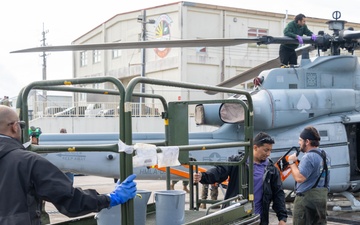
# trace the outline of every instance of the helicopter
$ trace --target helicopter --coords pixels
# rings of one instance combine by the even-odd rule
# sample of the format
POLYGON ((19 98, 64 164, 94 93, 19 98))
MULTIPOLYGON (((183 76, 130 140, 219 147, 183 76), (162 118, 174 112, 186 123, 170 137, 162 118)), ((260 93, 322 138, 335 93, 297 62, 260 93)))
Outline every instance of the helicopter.
MULTIPOLYGON (((328 21, 329 28, 334 34, 319 33, 315 42, 309 37, 303 38, 305 44, 310 44, 297 51, 303 54, 300 65, 279 68, 278 58, 253 68, 217 85, 221 87, 231 87, 255 77, 256 81, 255 89, 251 93, 254 109, 254 133, 264 131, 271 135, 276 141, 272 151, 271 157, 275 160, 279 158, 289 149, 297 144, 299 135, 303 128, 309 125, 313 126, 318 130, 321 137, 321 148, 327 151, 331 159, 330 193, 339 193, 347 198, 351 202, 350 210, 356 211, 360 209, 360 203, 352 194, 360 191, 360 138, 358 134, 360 129, 360 105, 359 101, 360 93, 360 69, 357 56, 351 55, 341 55, 339 51, 344 50, 351 53, 359 49, 360 32, 345 28, 346 21, 335 19, 328 21), (320 56, 310 60, 308 50, 314 47, 318 52, 330 50, 330 56, 320 56)), ((166 47, 231 46, 249 43, 266 44, 299 43, 295 39, 286 37, 263 36, 255 38, 176 40, 112 43, 54 46, 49 46, 26 49, 12 52, 16 53, 58 51, 67 51, 121 49, 166 47)), ((196 144, 212 142, 223 143, 234 140, 238 140, 245 135, 238 130, 244 120, 242 113, 243 109, 230 104, 198 104, 196 112, 200 113, 195 116, 197 125, 215 125, 221 127, 210 134, 189 134, 189 143, 196 144)), ((44 156, 51 161, 61 169, 111 177, 116 177, 119 170, 116 154, 103 153, 103 160, 99 162, 99 153, 51 153, 44 156), (79 162, 76 166, 73 161, 79 162)), ((64 136, 43 134, 41 142, 45 145, 49 143, 54 144, 97 143, 112 143, 118 139, 117 135, 103 134, 68 134, 64 136)), ((165 173, 154 168, 141 167, 133 169, 142 179, 161 179, 165 177, 165 173)), ((165 137, 160 134, 134 134, 133 141, 148 142, 157 141, 165 137)), ((237 153, 240 149, 233 148, 221 152, 221 156, 216 150, 209 153, 214 158, 225 160, 229 156, 237 153)), ((284 182, 284 189, 294 190, 294 179, 290 176, 284 182)), ((199 151, 190 152, 190 156, 196 159, 211 156, 199 151)), ((231 98, 245 100, 243 96, 234 94, 231 98)), ((207 92, 212 95, 217 92, 207 92)))

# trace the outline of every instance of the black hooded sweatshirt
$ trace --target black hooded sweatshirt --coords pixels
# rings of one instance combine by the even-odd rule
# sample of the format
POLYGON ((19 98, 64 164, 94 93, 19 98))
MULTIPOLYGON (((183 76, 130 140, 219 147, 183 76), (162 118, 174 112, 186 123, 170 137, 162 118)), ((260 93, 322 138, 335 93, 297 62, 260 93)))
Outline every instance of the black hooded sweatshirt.
POLYGON ((44 200, 53 203, 58 210, 63 214, 69 217, 74 217, 84 215, 93 212, 97 212, 104 208, 109 207, 110 200, 107 195, 99 195, 94 189, 83 190, 79 188, 73 188, 71 181, 67 178, 65 174, 50 162, 40 155, 33 152, 27 151, 19 141, 11 137, 0 135, 0 224, 23 225, 40 225, 41 201, 44 200))

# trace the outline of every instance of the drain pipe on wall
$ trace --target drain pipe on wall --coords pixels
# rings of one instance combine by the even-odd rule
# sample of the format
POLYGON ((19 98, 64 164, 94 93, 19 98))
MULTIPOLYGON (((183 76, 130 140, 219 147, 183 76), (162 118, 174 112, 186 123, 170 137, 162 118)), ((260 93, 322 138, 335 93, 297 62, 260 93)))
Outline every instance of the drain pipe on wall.
POLYGON ((283 21, 283 29, 281 30, 284 30, 286 26, 286 24, 288 17, 288 10, 286 10, 285 17, 283 21))

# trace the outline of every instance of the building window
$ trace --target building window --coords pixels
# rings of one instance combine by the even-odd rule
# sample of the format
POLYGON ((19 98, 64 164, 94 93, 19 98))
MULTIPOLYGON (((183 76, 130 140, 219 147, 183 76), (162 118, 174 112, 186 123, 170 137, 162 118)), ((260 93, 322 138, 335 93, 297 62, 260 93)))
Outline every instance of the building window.
POLYGON ((112 50, 112 57, 113 59, 118 58, 121 56, 121 50, 117 49, 118 50, 112 50))
POLYGON ((86 51, 82 51, 81 53, 80 51, 80 67, 82 67, 86 66, 88 62, 86 61, 88 61, 87 57, 87 53, 86 51))
POLYGON ((249 28, 248 31, 248 37, 251 38, 264 36, 268 35, 268 31, 267 29, 255 28, 249 28))
POLYGON ((101 87, 99 83, 94 83, 96 84, 92 84, 92 88, 95 89, 100 89, 101 87))
POLYGON ((79 96, 79 101, 86 101, 86 93, 80 93, 79 96))
MULTIPOLYGON (((248 31, 248 37, 251 38, 255 38, 259 37, 266 36, 268 35, 268 31, 267 29, 257 28, 249 28, 248 31)), ((260 46, 255 43, 251 43, 247 45, 249 46, 247 47, 254 47, 267 48, 267 45, 260 45, 260 46)))
POLYGON ((93 62, 94 64, 97 63, 101 62, 101 51, 99 50, 94 50, 93 53, 93 62))

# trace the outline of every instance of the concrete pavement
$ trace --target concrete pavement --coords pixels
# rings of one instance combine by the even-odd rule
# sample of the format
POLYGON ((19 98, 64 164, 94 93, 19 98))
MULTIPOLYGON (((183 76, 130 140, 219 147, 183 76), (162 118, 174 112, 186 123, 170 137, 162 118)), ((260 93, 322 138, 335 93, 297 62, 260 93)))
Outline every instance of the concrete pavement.
MULTIPOLYGON (((83 189, 96 189, 99 193, 104 194, 111 192, 115 186, 113 178, 108 178, 93 176, 75 176, 74 183, 74 187, 80 187, 83 189)), ((148 203, 154 202, 154 191, 166 190, 166 182, 162 180, 136 180, 138 188, 138 190, 144 190, 153 191, 149 199, 148 203)), ((51 223, 56 223, 64 221, 69 220, 69 218, 59 213, 55 207, 50 203, 46 203, 45 208, 50 216, 51 223)), ((347 218, 357 217, 360 221, 360 217, 358 213, 346 212, 342 213, 335 213, 330 211, 329 214, 331 216, 335 216, 347 218)), ((278 224, 277 217, 276 219, 275 213, 270 213, 270 225, 274 225, 278 224)), ((189 209, 189 194, 186 194, 185 203, 185 209, 189 209)), ((182 190, 182 182, 178 182, 175 186, 175 190, 182 190)), ((223 199, 224 196, 221 190, 219 188, 219 194, 218 199, 223 199)), ((290 212, 293 206, 292 203, 287 203, 287 207, 290 212)), ((292 224, 292 218, 293 217, 289 216, 287 224, 292 224)), ((345 223, 340 223, 328 222, 328 224, 343 224, 345 223)), ((347 202, 342 199, 342 205, 347 204, 347 202)), ((329 205, 336 204, 330 202, 329 205)), ((204 208, 199 210, 205 210, 204 208)), ((92 214, 95 215, 95 213, 92 214)))

